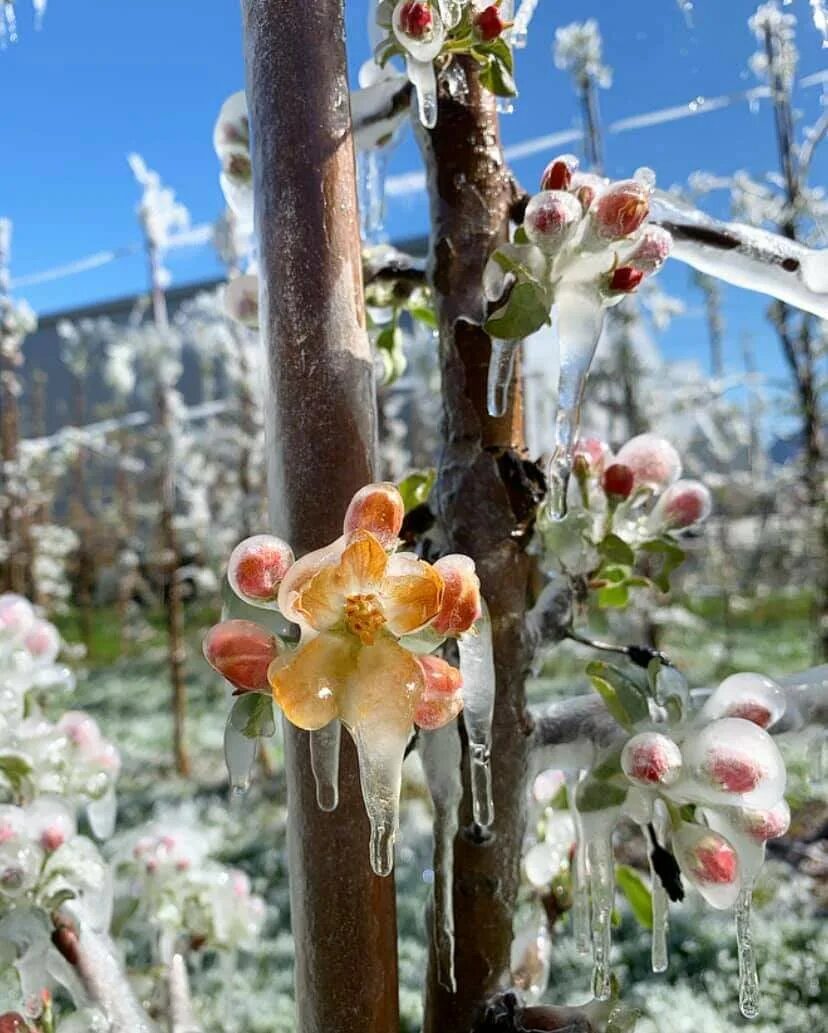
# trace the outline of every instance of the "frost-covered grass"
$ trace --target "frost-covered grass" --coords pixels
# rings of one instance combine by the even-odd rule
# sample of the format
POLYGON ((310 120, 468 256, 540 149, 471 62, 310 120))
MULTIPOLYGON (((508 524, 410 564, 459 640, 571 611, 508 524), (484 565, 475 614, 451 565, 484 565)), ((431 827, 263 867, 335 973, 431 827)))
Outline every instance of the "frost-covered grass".
MULTIPOLYGON (((248 872, 254 892, 265 897, 269 909, 257 951, 239 955, 236 977, 228 976, 227 959, 213 952, 191 952, 194 989, 207 1033, 293 1033, 292 961, 285 849, 285 800, 279 734, 268 746, 276 774, 258 780, 246 797, 230 799, 222 761, 222 732, 228 709, 225 691, 200 656, 199 632, 215 618, 207 609, 189 614, 188 736, 194 778, 183 782, 172 772, 166 661, 161 621, 153 617, 147 638, 118 661, 106 637, 114 632, 114 618, 99 614, 87 669, 71 705, 89 710, 124 753, 124 769, 120 781, 119 834, 159 817, 179 827, 194 821, 210 835, 216 860, 248 872)), ((649 938, 621 904, 621 926, 615 930, 613 962, 625 994, 644 1009, 639 1033, 718 1033, 750 1027, 758 1033, 810 1033, 818 1028, 827 1003, 824 979, 828 957, 828 932, 816 911, 818 895, 810 879, 780 860, 767 868, 757 895, 756 943, 763 993, 761 1019, 749 1025, 738 1016, 736 953, 732 915, 712 912, 693 898, 672 914, 670 970, 662 977, 649 973, 649 938)), ((430 828, 424 788, 413 768, 406 785, 397 871, 399 909, 402 1031, 414 1033, 419 1027, 426 950, 425 907, 430 890, 430 828)), ((740 613, 733 629, 729 666, 783 673, 809 664, 806 605, 768 606, 763 602, 752 615, 740 613)), ((720 628, 673 630, 665 635, 665 646, 679 663, 686 663, 697 685, 721 671, 720 628)), ((584 1001, 589 981, 589 967, 575 952, 566 919, 556 931, 549 1000, 584 1001)), ((586 688, 582 675, 584 653, 568 646, 555 652, 532 689, 533 698, 586 688)), ((151 980, 149 930, 146 936, 131 936, 127 956, 135 977, 151 980)), ((795 757, 794 797, 801 803, 809 795, 802 757, 795 757)), ((709 599, 692 607, 710 616, 709 599)), ((64 628, 71 635, 71 616, 64 628)))

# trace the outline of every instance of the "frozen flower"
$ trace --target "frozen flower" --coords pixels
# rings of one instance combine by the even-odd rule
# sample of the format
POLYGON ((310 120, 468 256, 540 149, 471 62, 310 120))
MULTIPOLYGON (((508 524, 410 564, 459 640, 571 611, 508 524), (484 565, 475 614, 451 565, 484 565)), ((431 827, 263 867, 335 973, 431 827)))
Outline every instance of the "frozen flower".
POLYGON ((713 908, 725 909, 733 907, 741 887, 739 856, 733 846, 720 834, 702 826, 685 821, 673 835, 674 852, 682 872, 713 908))
POLYGON ((649 200, 650 192, 645 185, 634 179, 614 183, 601 194, 590 208, 590 214, 596 235, 603 240, 618 240, 632 235, 643 225, 649 214, 649 200))
POLYGON ((565 155, 556 158, 549 162, 542 175, 540 185, 542 191, 564 191, 569 189, 578 163, 576 158, 571 155, 565 155))
POLYGON ((711 695, 703 707, 702 717, 711 720, 722 717, 740 718, 751 722, 764 729, 771 727, 784 714, 786 703, 784 692, 778 684, 766 676, 751 672, 740 672, 727 677, 711 695))
POLYGON ((631 467, 619 462, 613 462, 603 473, 602 484, 604 491, 609 498, 615 500, 622 500, 628 498, 633 490, 635 482, 635 476, 631 467))
POLYGON ((656 492, 660 492, 677 480, 681 472, 681 459, 673 446, 663 438, 650 433, 646 433, 634 437, 621 448, 616 457, 616 461, 629 467, 633 474, 636 487, 645 487, 656 492))
POLYGON ((206 635, 203 642, 203 653, 209 664, 235 687, 236 692, 269 692, 267 673, 270 664, 280 652, 277 639, 254 622, 242 620, 229 620, 214 626, 206 635))
POLYGON ((644 786, 666 786, 675 782, 681 771, 682 759, 681 752, 677 744, 667 736, 654 732, 644 732, 632 737, 625 745, 621 757, 621 765, 625 775, 632 781, 644 786))
POLYGON ((571 194, 561 190, 547 190, 533 196, 527 206, 524 218, 524 228, 530 241, 547 254, 556 254, 570 238, 581 217, 581 210, 578 201, 571 194))

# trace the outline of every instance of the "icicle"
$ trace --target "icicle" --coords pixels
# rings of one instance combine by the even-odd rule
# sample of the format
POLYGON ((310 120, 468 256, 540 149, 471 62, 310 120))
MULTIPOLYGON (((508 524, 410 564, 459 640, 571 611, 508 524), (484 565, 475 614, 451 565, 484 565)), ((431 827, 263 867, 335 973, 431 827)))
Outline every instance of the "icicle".
POLYGON ((721 222, 661 191, 655 191, 651 201, 653 218, 673 235, 672 256, 698 270, 740 287, 766 294, 823 318, 828 318, 828 250, 814 250, 770 232, 741 224, 721 222))
POLYGON ((591 931, 593 951, 592 993, 597 1000, 608 1000, 611 995, 610 951, 611 947, 611 917, 614 893, 614 864, 612 848, 612 833, 616 812, 613 812, 611 821, 606 814, 591 815, 589 824, 586 828, 587 858, 589 866, 589 881, 591 901, 591 931))
POLYGON ((321 810, 329 812, 336 810, 338 803, 338 788, 341 733, 341 723, 337 720, 333 720, 323 728, 310 732, 310 759, 316 786, 317 803, 321 810))
POLYGON ((16 16, 14 3, 9 0, 0 0, 2 3, 2 9, 0 12, 0 45, 5 46, 7 37, 9 42, 17 42, 16 16))
POLYGON ((419 118, 423 126, 428 129, 432 129, 436 126, 438 105, 437 100, 437 81, 432 61, 419 61, 408 55, 406 56, 407 75, 414 86, 417 97, 419 118))
POLYGON ((485 600, 482 604, 482 615, 473 629, 458 639, 460 667, 463 679, 463 718, 469 742, 471 787, 474 821, 483 828, 491 826, 494 820, 491 774, 491 730, 495 693, 495 676, 491 621, 485 600))
POLYGON ((677 4, 685 19, 688 28, 693 28, 693 19, 694 5, 693 0, 677 0, 677 4))
POLYGON ((371 244, 381 243, 384 238, 384 223, 386 202, 385 187, 388 159, 386 149, 372 149, 358 155, 358 161, 360 176, 360 195, 361 231, 364 242, 371 244))
POLYGON ((579 429, 582 402, 587 376, 601 333, 604 315, 600 299, 594 291, 576 287, 561 291, 558 300, 558 333, 560 369, 554 445, 548 469, 549 489, 549 513, 552 519, 559 520, 567 515, 567 492, 571 471, 572 453, 579 429))
POLYGON ((509 41, 514 49, 520 49, 526 46, 529 26, 532 19, 538 6, 539 0, 523 0, 519 8, 509 37, 509 41))
POLYGON ((494 417, 503 416, 506 411, 509 391, 513 375, 516 358, 521 341, 492 339, 491 346, 491 355, 488 369, 487 392, 487 410, 489 415, 494 417))
POLYGON ((735 907, 736 934, 739 964, 739 1005, 741 1013, 745 1018, 752 1019, 758 1015, 759 989, 751 925, 752 887, 744 887, 739 894, 735 907))
POLYGON ((387 725, 381 728, 374 724, 354 727, 352 734, 357 748, 362 794, 371 828, 370 847, 370 861, 372 869, 377 875, 386 876, 392 872, 394 861, 394 845, 398 827, 402 767, 410 730, 387 725))
POLYGON ((232 710, 225 727, 224 742, 224 752, 232 792, 237 795, 245 792, 249 788, 251 771, 255 760, 257 745, 257 739, 248 738, 235 728, 232 722, 232 710))
POLYGON ((576 802, 577 787, 580 780, 580 772, 569 772, 566 781, 570 814, 572 818, 575 832, 575 851, 572 868, 573 930, 576 950, 581 955, 588 955, 590 947, 590 911, 586 848, 582 817, 576 802))
POLYGON ((35 30, 41 30, 47 6, 47 0, 32 0, 35 17, 35 30))
MULTIPOLYGON (((669 926, 669 900, 661 880, 654 868, 647 829, 642 827, 642 833, 648 845, 648 855, 650 872, 653 926, 651 944, 651 964, 653 972, 658 973, 666 971, 668 967, 668 947, 667 938, 669 926)), ((659 843, 665 844, 667 823, 657 807, 653 817, 653 825, 659 843)))
POLYGON ((812 9, 812 13, 813 23, 822 36, 822 44, 823 48, 828 47, 828 13, 826 10, 825 0, 810 0, 810 5, 812 9))
POLYGON ((108 839, 114 832, 117 814, 117 799, 114 784, 99 798, 90 802, 87 807, 87 815, 91 829, 97 839, 108 839))
POLYGON ((512 944, 510 970, 511 968, 512 985, 522 992, 526 1004, 538 1003, 547 989, 551 962, 552 943, 546 913, 541 909, 539 914, 533 915, 523 929, 519 930, 512 944))
POLYGON ((459 825, 458 809, 462 796, 462 748, 457 726, 453 722, 433 732, 421 732, 418 742, 418 748, 434 808, 434 897, 432 921, 440 984, 452 992, 456 992, 454 957, 453 856, 454 841, 459 825))

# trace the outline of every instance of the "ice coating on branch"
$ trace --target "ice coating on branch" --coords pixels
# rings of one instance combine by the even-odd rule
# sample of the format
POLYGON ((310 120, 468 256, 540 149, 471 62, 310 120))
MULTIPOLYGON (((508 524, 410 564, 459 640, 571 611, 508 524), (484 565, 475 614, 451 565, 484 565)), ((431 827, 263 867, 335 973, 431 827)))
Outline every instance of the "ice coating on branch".
POLYGON ((667 194, 657 191, 652 200, 653 216, 671 235, 673 241, 672 256, 700 271, 740 287, 765 294, 823 318, 828 318, 828 251, 812 249, 771 232, 737 223, 721 222, 692 207, 686 205, 667 194))
POLYGON ((337 808, 339 791, 339 770, 341 735, 341 726, 338 720, 334 720, 322 728, 310 732, 310 759, 316 786, 317 803, 321 810, 330 812, 337 808))
POLYGON ((458 642, 464 701, 463 718, 469 742, 470 774, 474 822, 484 828, 490 827, 494 821, 491 772, 491 733, 496 683, 491 622, 487 606, 483 603, 481 616, 474 628, 462 635, 458 642))
POLYGON ((705 703, 701 713, 702 718, 709 720, 725 717, 740 718, 750 721, 765 730, 771 727, 785 714, 786 702, 784 692, 778 684, 767 676, 752 672, 741 672, 728 676, 710 696, 705 703))
POLYGON ((432 934, 436 948, 439 982, 451 992, 457 991, 454 967, 454 943, 453 858, 454 842, 459 826, 459 807, 462 797, 462 748, 457 726, 450 724, 432 732, 421 733, 417 744, 434 809, 434 850, 433 865, 435 874, 433 892, 432 934))

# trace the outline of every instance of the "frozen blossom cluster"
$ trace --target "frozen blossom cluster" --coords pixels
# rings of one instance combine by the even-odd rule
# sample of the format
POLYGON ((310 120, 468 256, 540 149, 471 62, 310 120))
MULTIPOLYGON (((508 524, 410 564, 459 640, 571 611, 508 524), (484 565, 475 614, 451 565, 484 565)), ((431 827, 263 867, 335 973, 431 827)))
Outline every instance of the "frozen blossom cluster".
POLYGON ((108 927, 112 906, 112 885, 109 869, 92 840, 78 833, 78 814, 83 811, 95 836, 102 838, 111 835, 115 817, 115 784, 121 763, 117 749, 103 738, 93 718, 80 712, 66 711, 56 723, 47 719, 40 706, 73 689, 71 672, 57 660, 63 643, 55 627, 38 616, 26 599, 8 592, 0 597, 0 692, 3 702, 0 724, 0 874, 0 938, 19 977, 19 1008, 28 1018, 36 1021, 49 1006, 49 988, 60 982, 79 1000, 83 998, 71 968, 51 942, 53 915, 58 914, 100 932, 108 927))
POLYGON ((489 741, 493 691, 491 633, 472 560, 462 555, 445 556, 431 564, 399 548, 406 504, 393 484, 373 484, 356 493, 345 515, 342 535, 337 541, 296 561, 288 544, 270 535, 256 535, 240 543, 230 556, 227 579, 235 599, 227 609, 231 618, 212 628, 204 640, 204 656, 240 696, 229 716, 224 745, 233 785, 245 787, 260 734, 274 734, 271 697, 295 726, 311 731, 311 751, 320 807, 332 811, 337 804, 340 727, 345 726, 357 746, 364 800, 371 826, 370 859, 377 874, 390 873, 397 830, 402 763, 415 726, 424 731, 437 731, 463 711, 470 742, 476 815, 482 825, 491 824, 489 741), (460 670, 434 654, 448 637, 459 640, 460 670))
POLYGON ((566 517, 559 520, 544 518, 540 521, 539 549, 548 574, 562 573, 594 592, 599 607, 625 607, 633 589, 650 587, 667 592, 672 572, 685 560, 679 540, 682 534, 698 527, 712 513, 711 491, 701 481, 681 477, 682 459, 670 442, 650 432, 631 438, 615 455, 601 438, 584 436, 576 441, 566 517))

